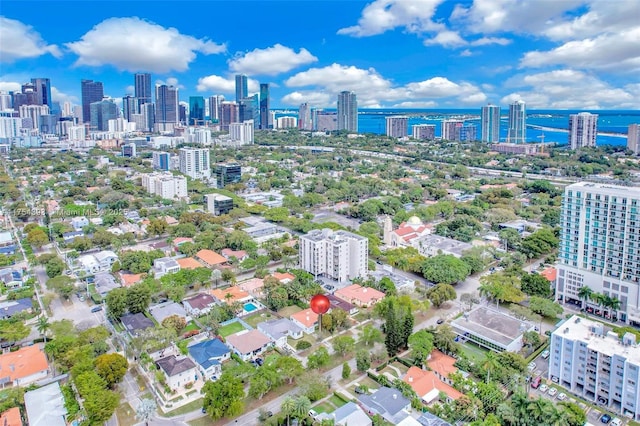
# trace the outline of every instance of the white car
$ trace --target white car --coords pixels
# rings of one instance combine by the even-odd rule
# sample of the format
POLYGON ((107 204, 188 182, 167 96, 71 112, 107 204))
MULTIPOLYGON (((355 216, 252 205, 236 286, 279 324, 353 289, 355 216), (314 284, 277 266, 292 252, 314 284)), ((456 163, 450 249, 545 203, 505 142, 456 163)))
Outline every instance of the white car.
POLYGON ((533 362, 530 362, 528 366, 528 370, 531 371, 535 370, 536 366, 537 365, 533 362))
POLYGON ((546 350, 542 352, 541 356, 544 360, 545 359, 549 358, 550 354, 550 351, 548 350, 546 350))
POLYGON ((549 396, 554 397, 558 392, 559 391, 555 388, 550 388, 548 392, 549 396))
POLYGON ((559 395, 558 393, 557 399, 561 401, 564 401, 567 397, 565 393, 560 393, 559 395))
POLYGON ((542 384, 539 388, 539 391, 542 393, 546 393, 549 388, 546 384, 542 384))

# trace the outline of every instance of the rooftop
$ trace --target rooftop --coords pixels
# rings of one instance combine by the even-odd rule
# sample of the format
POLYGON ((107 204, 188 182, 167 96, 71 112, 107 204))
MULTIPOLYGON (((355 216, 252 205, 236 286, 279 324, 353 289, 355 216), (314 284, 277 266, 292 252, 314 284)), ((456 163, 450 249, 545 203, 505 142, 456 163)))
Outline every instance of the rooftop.
POLYGON ((237 349, 240 353, 245 354, 256 351, 272 341, 265 335, 261 332, 257 330, 245 330, 231 335, 227 337, 227 343, 237 349))
POLYGON ((241 301, 242 300, 250 297, 250 294, 246 291, 237 286, 232 286, 225 289, 216 289, 209 291, 217 300, 231 304, 237 301, 241 301))
POLYGON ((419 245, 433 247, 439 250, 445 251, 449 253, 454 253, 461 256, 463 252, 473 247, 471 244, 453 239, 441 236, 434 234, 428 234, 422 236, 418 238, 417 243, 419 245))
POLYGON ((351 302, 355 300, 363 304, 369 304, 375 301, 381 300, 385 297, 384 293, 375 289, 367 287, 363 287, 357 284, 352 284, 352 285, 345 287, 334 292, 335 296, 349 302, 351 302))
POLYGON ((49 366, 47 359, 43 351, 38 344, 22 348, 14 352, 10 352, 0 355, 0 382, 13 382, 18 379, 22 379, 42 371, 48 370, 49 366))
POLYGON ((156 363, 166 374, 169 377, 175 376, 184 372, 192 369, 196 367, 194 363, 191 359, 187 358, 183 358, 179 359, 174 355, 169 356, 158 360, 156 363))
POLYGON ((24 397, 28 420, 30 426, 66 426, 65 418, 67 411, 64 405, 64 399, 58 381, 37 389, 25 393, 24 397), (42 409, 46 406, 46 410, 42 409))
POLYGON ((419 397, 423 397, 434 390, 438 390, 438 392, 443 392, 450 398, 455 400, 463 396, 463 394, 449 385, 440 380, 433 371, 423 370, 416 366, 412 366, 405 375, 402 380, 406 383, 409 384, 419 397))
POLYGON ((163 320, 171 316, 176 315, 183 318, 187 318, 187 314, 182 305, 172 301, 168 301, 163 303, 152 306, 149 309, 150 314, 155 318, 158 323, 162 323, 163 320))
POLYGON ((183 258, 177 259, 177 263, 179 264, 181 269, 195 269, 203 267, 204 266, 195 259, 191 257, 187 257, 183 258))
POLYGON ((21 426, 23 425, 21 417, 20 409, 18 407, 14 407, 0 413, 0 426, 21 426))
POLYGON ((204 249, 197 252, 196 257, 204 262, 210 266, 218 265, 227 262, 225 258, 219 254, 211 250, 204 249))
POLYGON ((290 319, 285 318, 275 319, 258 323, 256 327, 275 340, 287 335, 291 332, 296 333, 301 331, 299 327, 293 323, 290 319))
POLYGON ((308 308, 291 315, 290 318, 296 320, 307 328, 315 325, 318 321, 318 314, 314 313, 311 309, 312 308, 308 308))
POLYGON ((430 357, 427 362, 427 364, 430 369, 444 377, 450 377, 448 376, 458 371, 457 367, 455 367, 456 359, 452 357, 445 354, 438 350, 433 350, 430 355, 430 357))
POLYGON ((374 393, 370 395, 359 395, 358 398, 362 403, 369 407, 375 408, 379 413, 387 413, 393 417, 405 408, 410 405, 410 401, 402 395, 400 391, 394 388, 383 386, 374 393))
POLYGON ((213 365, 219 364, 217 358, 221 358, 230 351, 228 347, 218 339, 213 339, 211 340, 203 341, 188 347, 189 353, 193 359, 205 369, 207 369, 213 365))
POLYGON ((184 300, 183 303, 188 303, 192 308, 201 310, 206 308, 214 304, 215 300, 211 295, 204 293, 199 293, 199 294, 184 300))
POLYGON ((507 346, 520 336, 523 332, 531 328, 527 323, 506 314, 481 306, 469 312, 464 316, 458 318, 452 322, 452 326, 459 330, 468 331, 494 342, 507 346))
POLYGON ((125 327, 130 333, 135 334, 135 332, 151 328, 155 326, 152 320, 148 318, 142 313, 137 313, 135 314, 127 314, 121 317, 121 321, 125 327))

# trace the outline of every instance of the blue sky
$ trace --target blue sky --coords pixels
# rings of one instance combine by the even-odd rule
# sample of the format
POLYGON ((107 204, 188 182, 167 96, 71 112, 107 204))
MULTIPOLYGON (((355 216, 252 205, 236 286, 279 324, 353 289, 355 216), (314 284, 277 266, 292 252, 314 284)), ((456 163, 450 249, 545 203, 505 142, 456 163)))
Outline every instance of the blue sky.
POLYGON ((151 72, 154 81, 179 85, 181 101, 192 95, 224 94, 227 99, 234 99, 233 75, 240 72, 250 75, 250 91, 257 91, 257 82, 270 82, 273 107, 296 107, 303 101, 319 107, 335 107, 336 94, 342 90, 355 90, 361 107, 461 108, 478 107, 487 103, 503 105, 522 98, 530 108, 585 109, 640 109, 640 0, 479 0, 457 1, 431 0, 323 1, 127 1, 92 1, 46 2, 4 0, 0 12, 0 90, 14 90, 32 77, 51 77, 54 99, 78 103, 81 78, 103 81, 107 95, 117 98, 132 92, 133 72, 151 72))

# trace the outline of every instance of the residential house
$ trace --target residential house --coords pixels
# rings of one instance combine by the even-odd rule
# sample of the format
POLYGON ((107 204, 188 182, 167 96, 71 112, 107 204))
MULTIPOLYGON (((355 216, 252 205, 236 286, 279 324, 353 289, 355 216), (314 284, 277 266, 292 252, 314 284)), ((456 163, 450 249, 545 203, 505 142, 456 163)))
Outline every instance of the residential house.
POLYGON ((225 258, 219 254, 211 250, 206 249, 202 249, 196 253, 196 259, 203 263, 206 266, 212 268, 227 262, 225 258))
POLYGON ((287 272, 288 273, 273 272, 272 276, 277 279, 283 284, 287 284, 293 281, 296 277, 292 274, 287 272))
POLYGON ((238 284, 238 287, 244 291, 248 292, 251 295, 256 298, 260 298, 264 297, 264 280, 260 278, 255 277, 248 280, 242 282, 238 284))
POLYGON ((237 286, 232 286, 225 289, 214 289, 209 292, 220 302, 224 302, 231 305, 235 302, 244 303, 249 302, 254 300, 252 296, 247 292, 243 290, 237 286))
POLYGON ((49 372, 49 365, 46 357, 40 345, 34 345, 22 348, 14 352, 10 352, 0 355, 0 383, 4 387, 8 384, 15 386, 26 386, 30 384, 46 378, 49 372))
POLYGON ((28 422, 29 426, 66 426, 67 409, 65 407, 65 401, 58 382, 55 382, 34 390, 24 393, 24 399, 28 422))
POLYGON ((175 273, 180 271, 180 266, 178 262, 174 259, 170 257, 162 257, 164 258, 155 259, 153 265, 153 269, 154 276, 158 279, 167 274, 175 273))
POLYGON ((200 342, 188 347, 189 356, 195 361, 204 380, 217 380, 221 374, 221 363, 229 359, 231 352, 229 348, 218 339, 213 339, 200 342))
POLYGON ((556 281, 557 277, 557 269, 553 267, 547 267, 547 268, 540 272, 540 275, 544 277, 550 282, 551 288, 555 288, 556 281))
POLYGON ((234 258, 238 261, 242 261, 248 258, 248 256, 247 252, 243 250, 239 250, 235 251, 231 249, 227 248, 226 248, 221 251, 221 255, 228 260, 229 260, 233 257, 234 258))
POLYGON ((201 293, 184 300, 182 302, 186 312, 193 317, 197 317, 203 315, 208 314, 213 306, 215 306, 216 302, 213 296, 205 293, 201 293))
POLYGON ((77 260, 80 267, 86 274, 91 275, 104 271, 110 271, 113 264, 118 260, 118 256, 111 250, 104 250, 97 253, 80 256, 77 260))
POLYGON ((167 318, 171 316, 177 316, 184 319, 186 323, 187 322, 191 321, 191 318, 186 312, 182 305, 172 301, 169 301, 149 307, 149 311, 150 313, 159 324, 167 318))
POLYGON ((20 287, 22 287, 23 283, 23 275, 19 270, 15 269, 5 269, 0 272, 0 280, 6 287, 10 289, 14 289, 20 287))
POLYGON ((165 376, 167 385, 173 390, 178 390, 180 387, 197 380, 198 372, 196 365, 190 358, 181 356, 172 355, 158 360, 157 359, 156 364, 165 376))
POLYGON ((257 329, 267 336, 272 339, 277 347, 284 348, 287 344, 287 337, 291 337, 293 339, 299 339, 303 337, 303 330, 289 319, 285 318, 281 318, 268 321, 261 322, 257 324, 257 329))
POLYGON ((453 386, 453 380, 450 378, 452 374, 457 373, 459 368, 455 367, 456 359, 450 356, 449 356, 438 350, 433 350, 428 358, 427 365, 441 381, 449 385, 453 386))
POLYGON ((455 257, 460 258, 464 252, 472 248, 472 244, 433 234, 423 236, 418 239, 414 247, 417 248, 420 254, 426 257, 431 257, 439 254, 452 255, 455 257))
POLYGON ((136 284, 142 280, 143 274, 134 274, 122 272, 119 272, 120 281, 121 281, 123 287, 128 287, 132 286, 136 284))
POLYGON ((0 246, 0 254, 8 256, 11 255, 15 254, 17 251, 18 250, 16 245, 8 245, 6 246, 0 246))
POLYGON ((81 231, 84 227, 88 226, 90 222, 87 218, 83 216, 78 216, 80 217, 76 217, 72 218, 71 223, 72 227, 77 231, 81 231))
POLYGON ((315 329, 318 323, 318 314, 314 313, 310 307, 306 309, 291 315, 290 318, 292 322, 301 328, 307 334, 311 334, 315 332, 315 329))
POLYGON ((94 277, 94 284, 96 292, 103 298, 112 290, 121 286, 116 280, 111 273, 107 272, 99 272, 94 277))
POLYGON ((113 264, 118 261, 118 257, 114 251, 108 250, 104 250, 94 254, 94 255, 99 265, 101 271, 110 271, 113 264))
POLYGON ((345 287, 334 292, 334 296, 345 301, 360 307, 369 307, 374 305, 385 297, 384 293, 375 289, 367 287, 363 287, 357 284, 352 284, 352 285, 345 287))
POLYGON ((178 237, 174 239, 173 240, 173 247, 175 251, 179 251, 179 247, 183 244, 189 242, 187 243, 192 243, 194 242, 193 238, 185 237, 178 237))
POLYGON ((446 395, 446 402, 450 402, 458 399, 464 395, 448 384, 441 381, 437 375, 433 371, 423 370, 413 365, 404 376, 403 381, 409 385, 414 390, 417 395, 425 404, 429 404, 439 399, 442 395, 446 395))
POLYGON ((66 232, 62 234, 63 241, 68 244, 73 242, 76 238, 84 237, 85 235, 83 231, 73 231, 69 232, 66 232))
POLYGON ((1 231, 0 234, 0 247, 5 247, 13 245, 13 236, 11 232, 7 231, 1 231))
POLYGON ((255 357, 260 355, 272 346, 272 343, 270 338, 258 330, 243 330, 243 331, 230 335, 226 338, 226 342, 230 349, 240 357, 243 361, 247 361, 255 357))
POLYGON ((22 298, 17 300, 8 300, 0 302, 0 319, 8 319, 12 317, 17 314, 24 312, 28 313, 32 311, 33 305, 31 298, 22 298))
POLYGON ((333 420, 335 426, 349 426, 353 425, 362 426, 372 426, 372 419, 355 403, 351 401, 346 404, 338 408, 332 413, 323 415, 321 419, 328 419, 333 420))
POLYGON ((121 317, 121 321, 128 333, 133 337, 137 336, 143 331, 149 328, 153 328, 155 325, 151 319, 147 318, 144 314, 140 313, 134 314, 127 314, 121 317))
POLYGON ((18 407, 14 407, 0 413, 0 426, 23 426, 20 410, 18 407))
POLYGON ((186 269, 191 270, 204 267, 205 266, 192 257, 184 257, 186 258, 181 258, 177 259, 177 263, 178 263, 181 269, 186 269))
POLYGON ((331 309, 340 309, 344 311, 349 315, 356 315, 359 311, 358 307, 337 297, 332 294, 326 294, 326 296, 329 300, 331 305, 331 309))
POLYGON ((158 250, 162 252, 167 256, 171 256, 173 251, 172 247, 165 241, 159 241, 157 242, 151 243, 148 245, 151 250, 158 250))
POLYGON ((411 404, 409 399, 405 398, 398 389, 383 386, 371 395, 358 395, 358 398, 363 408, 371 415, 379 414, 387 421, 395 425, 399 423, 404 419, 409 416, 409 412, 411 404))
POLYGON ((428 412, 423 412, 421 416, 417 420, 419 425, 424 426, 452 426, 450 423, 428 412))

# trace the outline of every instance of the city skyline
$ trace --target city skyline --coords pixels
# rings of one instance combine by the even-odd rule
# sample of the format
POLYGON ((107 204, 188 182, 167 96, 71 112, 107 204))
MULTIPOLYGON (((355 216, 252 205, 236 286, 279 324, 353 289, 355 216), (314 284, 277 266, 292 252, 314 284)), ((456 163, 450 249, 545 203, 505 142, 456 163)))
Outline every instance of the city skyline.
MULTIPOLYGON (((127 17, 113 18, 113 3, 107 8, 75 3, 58 5, 38 3, 42 7, 25 9, 21 2, 4 2, 1 30, 5 43, 0 47, 3 75, 0 79, 0 90, 15 90, 35 76, 50 78, 52 100, 80 104, 80 81, 84 79, 102 81, 107 95, 118 99, 135 92, 130 75, 150 72, 153 86, 158 82, 179 87, 184 102, 191 96, 224 95, 228 101, 235 97, 235 74, 248 74, 248 95, 259 91, 258 83, 270 83, 271 107, 296 107, 306 101, 313 107, 333 108, 339 91, 355 91, 361 109, 376 107, 411 108, 477 108, 488 103, 504 106, 521 99, 527 101, 527 109, 638 109, 640 88, 635 79, 640 57, 636 41, 640 27, 636 19, 640 6, 636 1, 602 2, 589 1, 549 2, 547 7, 530 9, 528 4, 482 6, 479 1, 446 2, 433 0, 416 7, 400 1, 347 2, 338 15, 321 2, 305 2, 294 10, 275 4, 254 3, 243 12, 248 23, 269 20, 269 31, 261 31, 259 41, 252 33, 234 31, 224 19, 212 27, 192 20, 190 7, 170 11, 161 3, 152 9, 142 2, 127 3, 127 17), (64 27, 50 24, 74 15, 83 16, 82 24, 64 27), (303 14, 317 18, 324 25, 310 27, 297 17, 303 14), (158 40, 168 47, 151 52, 151 40, 158 40)), ((232 2, 215 3, 221 17, 235 10, 232 2)))

